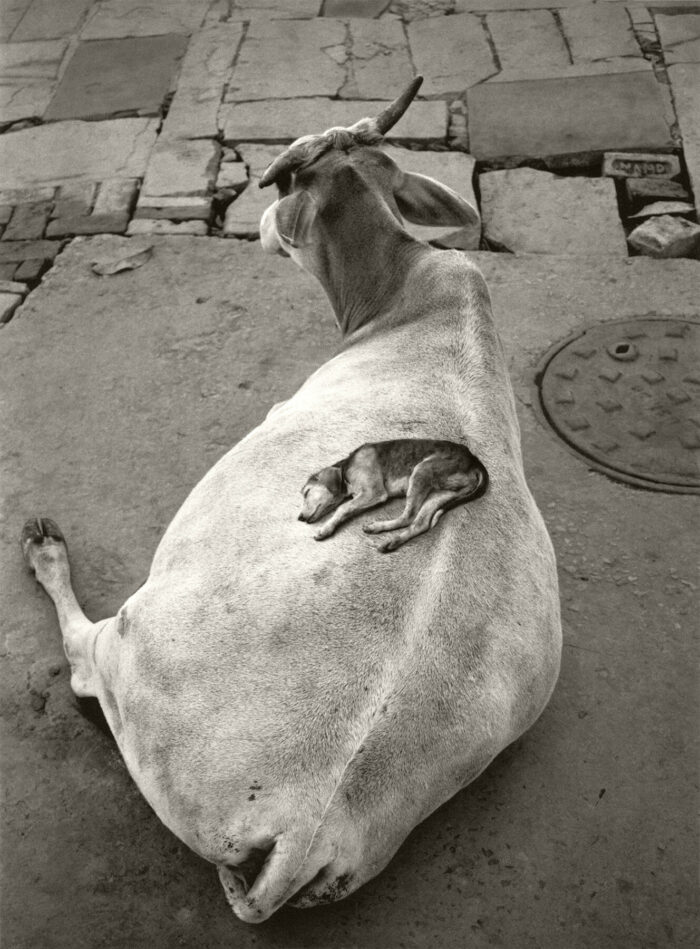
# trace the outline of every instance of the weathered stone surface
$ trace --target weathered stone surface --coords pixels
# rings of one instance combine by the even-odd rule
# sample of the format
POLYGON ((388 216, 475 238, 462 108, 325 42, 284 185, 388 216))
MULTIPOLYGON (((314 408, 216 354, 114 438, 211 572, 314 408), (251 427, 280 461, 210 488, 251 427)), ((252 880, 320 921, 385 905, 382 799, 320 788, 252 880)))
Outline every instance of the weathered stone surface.
POLYGON ((208 219, 211 214, 212 197, 203 196, 151 197, 143 195, 138 201, 136 211, 136 218, 180 220, 208 219))
POLYGON ((217 143, 207 140, 164 140, 160 138, 155 147, 148 165, 141 191, 142 196, 154 197, 186 195, 205 195, 214 183, 218 164, 219 150, 217 143))
POLYGON ((228 87, 226 102, 239 101, 337 95, 344 84, 346 76, 344 67, 346 30, 343 21, 320 18, 315 20, 255 20, 250 24, 228 87))
POLYGON ((241 161, 232 161, 222 163, 220 167, 216 182, 217 189, 226 188, 231 188, 236 190, 240 190, 247 184, 248 178, 245 163, 241 161))
POLYGON ((524 80, 575 79, 588 76, 604 76, 617 75, 625 73, 648 73, 653 75, 653 66, 651 62, 645 59, 633 58, 620 58, 612 60, 604 60, 596 62, 581 62, 560 67, 555 70, 542 68, 536 61, 532 61, 521 69, 503 70, 495 76, 489 78, 488 83, 512 83, 524 80))
POLYGON ((683 147, 686 166, 695 197, 695 206, 700 213, 700 123, 698 119, 700 112, 700 65, 688 64, 669 66, 668 73, 673 91, 674 102, 683 141, 683 147))
POLYGON ((93 0, 36 0, 32 0, 31 4, 12 36, 13 42, 47 39, 70 35, 77 29, 88 8, 92 6, 93 0))
POLYGON ((5 123, 43 115, 51 99, 56 83, 61 63, 67 48, 67 40, 52 40, 50 41, 0 44, 0 122, 5 123))
POLYGON ((664 154, 609 152, 603 156, 602 172, 603 176, 626 178, 674 178, 680 174, 680 163, 678 157, 672 154, 664 154))
POLYGON ((521 75, 526 75, 531 68, 546 71, 548 75, 557 75, 559 70, 571 64, 565 43, 552 12, 547 10, 491 12, 487 17, 486 21, 496 47, 496 52, 502 71, 516 71, 521 75))
MULTIPOLYGON (((428 176, 437 180, 453 190, 470 203, 478 214, 478 207, 473 188, 473 178, 475 161, 470 155, 454 152, 445 152, 415 151, 388 146, 383 149, 399 166, 402 170, 428 176)), ((480 222, 466 228, 425 227, 405 222, 405 229, 418 239, 448 247, 470 250, 478 250, 481 234, 480 222)))
POLYGON ((237 148, 238 153, 249 170, 251 175, 257 178, 261 177, 264 171, 279 154, 281 149, 273 147, 251 143, 241 143, 237 148))
POLYGON ((549 173, 524 167, 515 169, 483 173, 479 178, 484 236, 495 245, 516 253, 581 254, 626 254, 625 236, 618 214, 615 189, 613 181, 579 177, 561 178, 549 173))
POLYGON ((666 116, 666 94, 650 72, 614 75, 501 83, 484 83, 469 90, 467 94, 470 150, 477 159, 491 159, 516 156, 541 157, 594 152, 615 148, 640 148, 671 147, 673 142, 666 116))
POLYGON ((185 51, 187 38, 179 34, 89 41, 79 44, 68 65, 45 114, 45 119, 49 121, 76 118, 94 119, 126 112, 135 112, 141 115, 157 115, 174 79, 178 63, 185 51))
POLYGON ((9 39, 11 35, 16 29, 26 12, 32 0, 5 0, 2 4, 2 14, 0 17, 0 40, 4 40, 9 39))
POLYGON ((230 204, 226 210, 223 228, 223 234, 228 237, 249 238, 258 238, 260 221, 264 211, 273 202, 275 195, 270 193, 270 189, 261 190, 258 186, 258 177, 251 175, 250 182, 245 190, 230 204))
POLYGON ((586 3, 579 6, 569 6, 558 12, 568 43, 574 63, 587 63, 624 57, 642 58, 642 52, 635 38, 629 17, 624 6, 611 3, 586 3))
POLYGON ((80 234, 115 233, 124 233, 128 224, 131 206, 134 199, 138 181, 134 179, 115 179, 99 183, 81 183, 62 186, 54 207, 53 218, 46 231, 48 237, 62 237, 80 234))
POLYGON ((156 136, 157 123, 155 119, 134 118, 107 121, 96 123, 77 121, 56 123, 0 136, 0 189, 27 188, 82 178, 93 180, 123 177, 141 177, 156 136))
POLYGON ((633 202, 651 199, 688 200, 690 196, 686 188, 678 182, 663 178, 628 178, 625 182, 625 188, 628 199, 633 202))
POLYGON ((478 17, 468 14, 446 17, 433 17, 413 22, 407 27, 412 56, 417 72, 426 78, 420 91, 422 95, 439 95, 449 93, 459 93, 485 80, 498 72, 484 27, 478 17))
POLYGON ((326 17, 353 18, 376 18, 389 7, 390 0, 325 0, 322 9, 322 15, 326 17))
POLYGON ((25 284, 13 281, 5 280, 0 280, 0 293, 18 294, 22 296, 26 295, 28 289, 25 284))
POLYGON ((53 213, 54 218, 85 216, 89 213, 93 203, 97 186, 96 182, 80 182, 65 182, 57 191, 53 213))
MULTIPOLYGON (((223 106, 220 115, 224 140, 231 142, 251 141, 290 142, 304 134, 317 133, 334 126, 348 126, 368 115, 375 115, 388 105, 387 101, 345 101, 316 98, 295 100, 272 100, 223 106)), ((415 101, 387 136, 389 140, 410 140, 421 142, 444 140, 447 129, 447 104, 441 101, 415 101)))
POLYGON ((37 186, 27 189, 0 189, 0 205, 13 207, 17 205, 39 200, 49 200, 53 198, 56 190, 53 186, 37 186))
POLYGON ((651 218, 632 231, 628 238, 630 246, 646 256, 658 258, 685 257, 698 257, 700 253, 700 225, 678 218, 666 215, 651 218))
POLYGON ((236 20, 275 19, 310 19, 320 14, 321 0, 233 0, 230 18, 236 20))
POLYGON ((387 94, 387 90, 401 90, 413 79, 414 71, 410 60, 407 42, 401 22, 360 19, 350 22, 351 50, 351 77, 341 90, 341 95, 348 99, 377 99, 387 94))
POLYGON ((664 55, 664 59, 667 65, 684 64, 700 64, 700 12, 680 15, 670 15, 656 14, 656 22, 664 55))
POLYGON ((138 183, 137 179, 115 179, 101 181, 94 206, 93 214, 97 216, 121 214, 128 215, 133 203, 138 183))
POLYGON ((43 236, 53 203, 49 201, 41 201, 16 206, 9 222, 2 235, 2 241, 38 240, 43 236))
POLYGON ((54 242, 46 240, 38 240, 36 241, 0 242, 0 262, 21 262, 25 260, 53 260, 60 246, 54 242))
POLYGON ((206 236, 208 232, 207 224, 203 221, 196 220, 182 221, 135 219, 128 225, 127 234, 131 236, 142 235, 171 235, 206 236))
POLYGON ((686 201, 667 201, 657 201, 644 206, 641 210, 631 215, 630 218, 636 218, 641 219, 659 215, 670 214, 686 215, 694 213, 694 205, 686 201))
POLYGON ((159 0, 103 0, 99 4, 95 4, 81 34, 82 39, 101 39, 134 36, 145 36, 172 33, 192 33, 200 26, 211 0, 167 0, 167 4, 159 0))
POLYGON ((0 291, 0 325, 8 322, 12 317, 16 309, 22 301, 23 298, 21 294, 11 293, 0 291))
POLYGON ((46 236, 52 238, 62 238, 77 235, 110 234, 121 234, 125 232, 129 221, 128 215, 120 213, 98 215, 92 214, 85 216, 65 217, 51 221, 47 227, 46 236))
POLYGON ((191 38, 179 75, 176 92, 164 123, 163 134, 170 138, 192 138, 215 137, 218 132, 217 114, 227 79, 243 33, 243 26, 240 22, 212 24, 191 38))
POLYGON ((14 279, 32 284, 38 281, 46 270, 51 266, 51 260, 47 258, 29 258, 18 265, 14 273, 14 279))

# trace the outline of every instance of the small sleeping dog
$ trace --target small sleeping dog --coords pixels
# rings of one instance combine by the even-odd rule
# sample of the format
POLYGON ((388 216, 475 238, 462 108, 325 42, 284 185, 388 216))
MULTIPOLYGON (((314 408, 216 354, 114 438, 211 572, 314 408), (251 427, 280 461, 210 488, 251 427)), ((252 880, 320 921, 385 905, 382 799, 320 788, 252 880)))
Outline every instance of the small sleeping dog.
POLYGON ((393 551, 412 538, 433 528, 446 510, 479 497, 487 490, 489 480, 487 470, 466 446, 448 441, 421 439, 400 439, 363 444, 344 459, 311 475, 302 489, 303 503, 299 520, 312 524, 333 510, 332 515, 314 536, 316 540, 322 540, 332 535, 340 524, 353 516, 385 502, 390 498, 406 496, 406 504, 402 514, 393 519, 368 523, 362 529, 369 534, 398 530, 397 534, 381 543, 377 549, 381 552, 393 551))

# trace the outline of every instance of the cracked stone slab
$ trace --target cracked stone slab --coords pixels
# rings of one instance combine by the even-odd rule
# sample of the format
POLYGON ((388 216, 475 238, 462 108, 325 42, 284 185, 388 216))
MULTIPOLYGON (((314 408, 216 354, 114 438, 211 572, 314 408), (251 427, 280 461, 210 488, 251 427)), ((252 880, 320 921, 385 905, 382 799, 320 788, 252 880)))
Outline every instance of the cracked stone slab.
POLYGON ((550 10, 491 12, 486 18, 486 22, 496 47, 496 53, 502 70, 525 73, 532 68, 546 72, 551 75, 557 75, 559 70, 571 65, 566 45, 553 14, 550 10))
POLYGON ((67 39, 44 41, 0 44, 0 123, 11 122, 27 118, 42 117, 55 90, 62 61, 68 47, 67 39))
POLYGON ((346 71, 344 67, 346 27, 343 21, 320 18, 313 20, 256 20, 250 23, 231 77, 226 97, 226 102, 318 96, 336 96, 345 83, 346 71))
MULTIPOLYGON (((252 141, 289 142, 305 134, 318 133, 334 126, 348 126, 369 115, 375 115, 388 105, 387 101, 368 100, 356 101, 314 98, 291 100, 270 100, 221 106, 219 118, 224 140, 228 142, 252 141)), ((390 140, 412 140, 417 142, 442 141, 446 137, 448 119, 447 104, 441 101, 415 101, 386 137, 390 140)))
POLYGON ((164 123, 163 132, 167 137, 193 138, 214 137, 218 134, 217 116, 224 90, 243 32, 243 24, 233 22, 210 25, 191 38, 180 71, 176 91, 164 123))
POLYGON ((413 61, 417 72, 425 77, 421 90, 422 96, 450 94, 458 94, 497 73, 497 69, 487 35, 479 18, 469 13, 445 17, 431 17, 410 23, 407 29, 413 61))
POLYGON ((320 15, 321 0, 233 0, 232 7, 229 18, 233 20, 278 19, 310 19, 320 15))
POLYGON ((692 64, 679 64, 668 67, 668 73, 673 92, 674 101, 683 142, 685 160, 691 185, 695 196, 695 206, 700 212, 700 124, 697 119, 700 114, 700 65, 692 64))
POLYGON ((157 36, 134 37, 80 42, 63 75, 44 117, 48 121, 77 118, 94 119, 126 112, 134 112, 140 115, 157 115, 174 79, 179 61, 184 54, 188 39, 180 34, 165 34, 157 36))
POLYGON ((167 0, 167 4, 159 0, 103 0, 99 4, 95 4, 81 32, 81 39, 102 39, 133 36, 145 36, 172 33, 191 34, 200 26, 209 6, 210 0, 167 0))
POLYGON ((480 84, 467 92, 470 151, 478 159, 493 159, 511 157, 549 157, 617 149, 642 149, 671 148, 673 144, 668 117, 670 105, 667 89, 656 82, 652 73, 631 73, 571 78, 480 84))
POLYGON ((524 167, 510 170, 487 172, 479 176, 484 235, 489 241, 514 253, 585 255, 593 254, 626 255, 627 251, 624 231, 619 218, 614 183, 610 180, 579 177, 564 178, 545 172, 524 167))
POLYGON ((558 11, 563 29, 568 41, 574 63, 588 63, 622 57, 643 58, 642 52, 635 38, 629 16, 624 6, 611 3, 587 4, 579 6, 571 6, 558 11))
POLYGON ((78 28, 86 12, 93 5, 93 0, 31 0, 31 4, 17 27, 12 34, 12 42, 55 38, 70 35, 78 28))
POLYGON ((187 195, 206 195, 214 183, 221 148, 216 142, 209 140, 161 139, 157 141, 150 158, 141 190, 141 198, 187 195))
POLYGON ((666 65, 685 64, 700 64, 700 12, 677 15, 666 15, 656 12, 656 22, 666 65))
POLYGON ((0 40, 4 40, 9 39, 12 34, 16 29, 25 15, 32 0, 5 0, 2 4, 2 16, 0 16, 0 40))
MULTIPOLYGON (((402 170, 431 177, 452 189, 471 204, 478 214, 479 210, 473 187, 473 180, 475 161, 472 156, 459 152, 445 152, 415 151, 388 146, 383 149, 402 170)), ((480 219, 475 225, 463 228, 427 227, 404 222, 404 226, 411 235, 420 240, 437 243, 441 246, 466 250, 478 250, 481 236, 480 219)))
POLYGON ((260 189, 258 183, 263 172, 279 153, 279 149, 251 143, 242 143, 237 149, 248 170, 249 183, 245 189, 226 209, 223 226, 223 236, 252 239, 259 237, 259 224, 263 213, 276 198, 275 189, 260 189))
POLYGON ((0 189, 27 189, 79 179, 102 180, 109 178, 135 178, 143 175, 157 132, 157 120, 146 118, 128 118, 100 122, 66 121, 27 129, 0 136, 0 189))
POLYGON ((410 59, 406 37, 401 23, 389 20, 377 21, 361 19, 349 22, 351 45, 351 77, 340 92, 342 97, 350 99, 379 99, 390 90, 401 90, 414 78, 414 72, 410 59))

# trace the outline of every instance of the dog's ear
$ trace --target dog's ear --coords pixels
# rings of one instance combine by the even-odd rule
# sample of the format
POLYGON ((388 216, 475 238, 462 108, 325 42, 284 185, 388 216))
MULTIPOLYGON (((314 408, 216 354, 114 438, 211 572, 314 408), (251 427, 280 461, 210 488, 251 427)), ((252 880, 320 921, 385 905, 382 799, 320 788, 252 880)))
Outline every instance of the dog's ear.
POLYGON ((394 190, 394 195, 399 211, 406 220, 415 224, 427 226, 445 226, 462 227, 480 222, 478 213, 467 201, 454 191, 432 178, 416 173, 404 172, 398 186, 394 190))
POLYGON ((306 190, 302 190, 281 198, 275 208, 275 222, 279 236, 287 243, 296 248, 306 246, 310 241, 310 230, 316 215, 316 203, 306 190))
POLYGON ((341 468, 337 466, 331 466, 323 470, 323 482, 329 491, 335 496, 343 494, 345 488, 341 468))

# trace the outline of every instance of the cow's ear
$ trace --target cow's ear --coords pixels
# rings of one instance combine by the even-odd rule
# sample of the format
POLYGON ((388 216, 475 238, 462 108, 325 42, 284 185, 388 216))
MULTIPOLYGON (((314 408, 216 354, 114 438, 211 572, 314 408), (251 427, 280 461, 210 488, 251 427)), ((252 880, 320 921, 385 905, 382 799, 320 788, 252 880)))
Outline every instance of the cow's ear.
POLYGON ((296 248, 305 246, 311 242, 311 228, 316 215, 316 203, 306 190, 302 190, 281 198, 276 206, 275 221, 278 235, 287 243, 296 248))
POLYGON ((417 225, 431 226, 462 227, 480 222, 478 212, 463 198, 451 189, 432 178, 416 173, 404 172, 399 185, 394 190, 394 195, 399 211, 406 220, 417 225))

